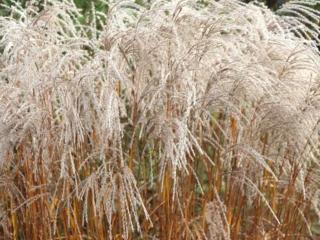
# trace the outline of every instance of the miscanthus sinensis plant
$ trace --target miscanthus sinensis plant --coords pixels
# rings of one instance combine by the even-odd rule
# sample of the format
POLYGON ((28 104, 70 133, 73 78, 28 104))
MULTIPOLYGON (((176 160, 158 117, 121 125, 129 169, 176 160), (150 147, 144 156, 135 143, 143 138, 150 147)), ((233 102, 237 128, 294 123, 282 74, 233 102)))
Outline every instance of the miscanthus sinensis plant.
POLYGON ((276 14, 258 3, 246 4, 233 0, 199 2, 193 1, 152 1, 146 8, 127 0, 110 2, 108 14, 93 11, 88 25, 78 21, 83 16, 71 0, 46 0, 39 5, 39 1, 30 1, 24 9, 16 2, 10 9, 10 16, 0 18, 0 233, 6 239, 310 239, 318 234, 320 211, 320 140, 320 57, 317 48, 319 41, 319 13, 311 8, 317 2, 305 0, 286 3, 276 14))

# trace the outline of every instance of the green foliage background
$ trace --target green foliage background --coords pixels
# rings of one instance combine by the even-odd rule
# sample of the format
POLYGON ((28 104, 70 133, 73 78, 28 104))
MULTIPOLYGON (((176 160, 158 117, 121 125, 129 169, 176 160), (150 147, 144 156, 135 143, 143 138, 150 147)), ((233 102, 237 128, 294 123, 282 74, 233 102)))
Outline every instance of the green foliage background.
MULTIPOLYGON (((84 24, 88 19, 85 18, 90 18, 90 14, 92 7, 93 5, 96 11, 106 13, 108 10, 108 3, 107 5, 108 0, 102 1, 104 0, 73 0, 77 6, 82 12, 84 16, 82 20, 84 24)), ((289 0, 261 0, 259 1, 263 2, 272 9, 274 10, 280 7, 285 2, 289 0)), ((0 15, 4 16, 5 15, 9 14, 9 10, 4 7, 3 6, 12 6, 13 4, 13 0, 0 0, 0 2, 2 6, 0 6, 0 15)), ((131 0, 138 4, 144 6, 151 2, 149 1, 151 0, 131 0)), ((20 0, 19 3, 24 7, 29 0, 20 0)), ((197 0, 197 2, 198 2, 205 5, 209 1, 207 0, 197 0)), ((320 4, 318 4, 315 8, 320 11, 320 4)), ((242 0, 245 2, 250 2, 253 0, 242 0)), ((39 4, 40 3, 44 0, 39 0, 39 4)))

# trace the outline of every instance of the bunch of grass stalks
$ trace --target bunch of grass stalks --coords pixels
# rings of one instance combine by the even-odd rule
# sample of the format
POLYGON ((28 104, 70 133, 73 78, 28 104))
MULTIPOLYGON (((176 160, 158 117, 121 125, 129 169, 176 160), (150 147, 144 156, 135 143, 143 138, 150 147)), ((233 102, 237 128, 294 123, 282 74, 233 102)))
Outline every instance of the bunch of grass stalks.
POLYGON ((17 4, 10 7, 11 15, 0 19, 0 239, 161 239, 317 239, 320 213, 320 57, 316 47, 319 42, 319 29, 315 27, 320 15, 311 9, 313 1, 303 0, 283 5, 281 17, 258 3, 246 4, 233 0, 199 2, 193 1, 152 1, 147 9, 128 1, 111 1, 108 14, 93 12, 90 24, 80 24, 81 13, 70 0, 47 0, 39 7, 39 1, 30 1, 26 9, 17 4))

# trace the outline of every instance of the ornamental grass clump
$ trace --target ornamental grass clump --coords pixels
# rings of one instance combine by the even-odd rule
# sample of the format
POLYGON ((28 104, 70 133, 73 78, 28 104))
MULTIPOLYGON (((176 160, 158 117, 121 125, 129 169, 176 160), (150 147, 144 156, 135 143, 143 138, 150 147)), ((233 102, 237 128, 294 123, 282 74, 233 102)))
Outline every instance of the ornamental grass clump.
POLYGON ((48 0, 41 3, 31 0, 25 9, 17 3, 11 6, 9 16, 0 18, 0 235, 5 239, 227 239, 307 239, 319 236, 320 196, 320 56, 317 47, 319 43, 319 13, 311 9, 315 1, 296 1, 284 4, 277 14, 257 3, 246 4, 233 0, 200 2, 190 1, 153 1, 145 8, 130 1, 110 2, 108 13, 95 12, 94 7, 88 23, 81 22, 82 14, 71 0, 48 0))

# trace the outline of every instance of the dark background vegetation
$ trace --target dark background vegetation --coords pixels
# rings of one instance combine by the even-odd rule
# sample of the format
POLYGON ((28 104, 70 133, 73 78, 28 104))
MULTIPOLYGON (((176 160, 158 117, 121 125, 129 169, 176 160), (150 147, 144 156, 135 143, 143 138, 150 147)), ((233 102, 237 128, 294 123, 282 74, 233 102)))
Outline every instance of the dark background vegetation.
MULTIPOLYGON (((108 5, 103 2, 104 1, 98 0, 74 0, 74 1, 79 8, 83 11, 84 15, 86 15, 90 12, 92 5, 93 3, 94 5, 96 10, 104 12, 108 10, 108 5)), ((275 10, 281 7, 281 5, 287 1, 289 0, 260 0, 260 1, 265 3, 269 8, 275 10)), ((142 5, 148 4, 151 0, 132 0, 136 3, 142 5)), ((0 4, 1 3, 8 6, 12 5, 13 0, 0 0, 0 4)), ((0 15, 4 15, 8 14, 8 10, 7 10, 2 7, 0 7, 0 15)), ((20 0, 21 6, 25 6, 28 1, 29 0, 20 0)), ((198 0, 198 2, 206 4, 205 3, 208 1, 204 0, 198 0)), ((316 9, 320 10, 320 4, 316 5, 316 9)), ((253 0, 242 0, 245 2, 250 2, 253 0)), ((40 4, 42 0, 39 0, 40 4)))

